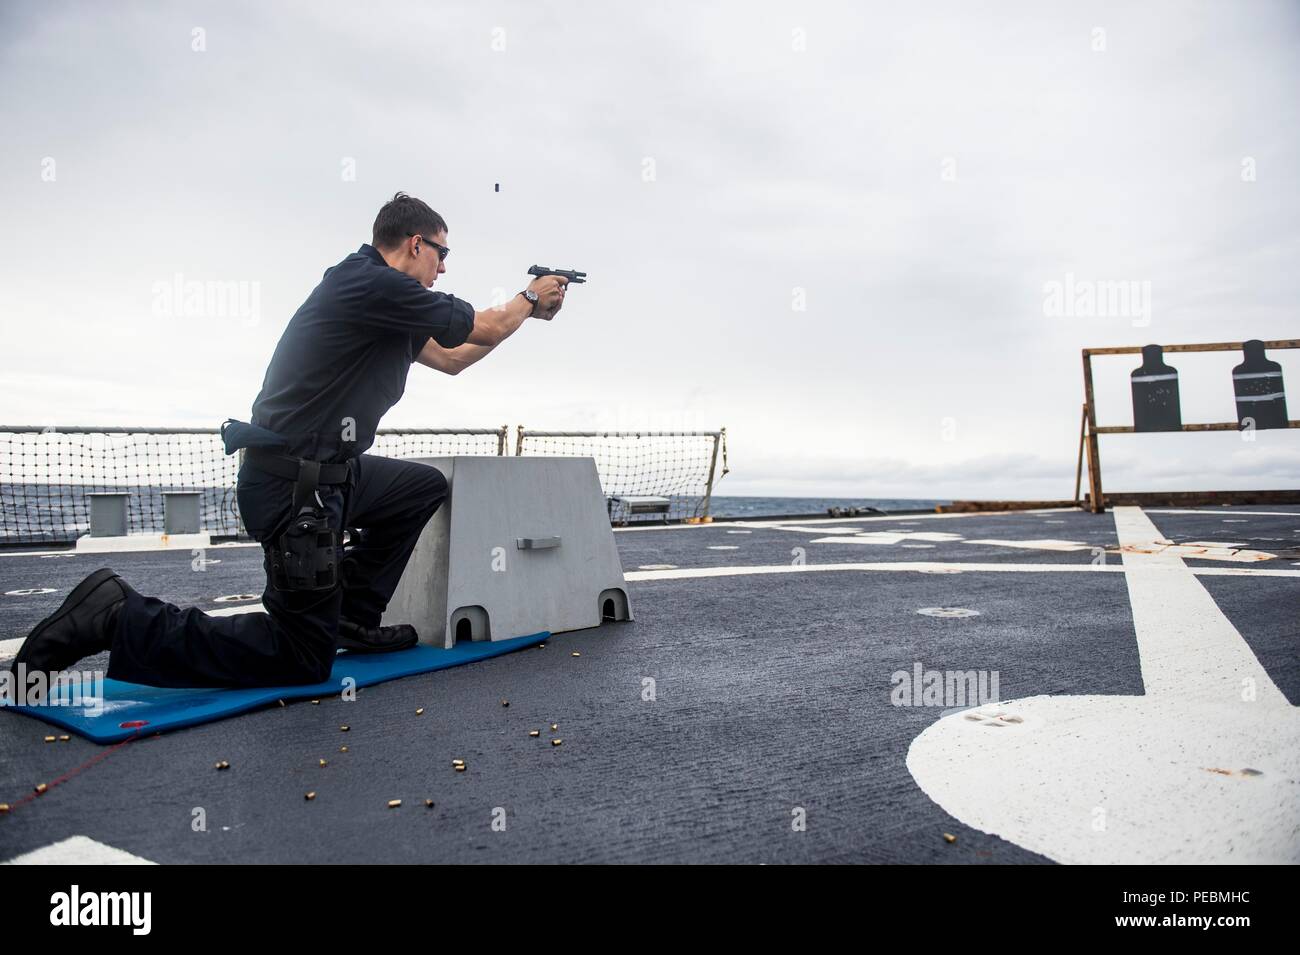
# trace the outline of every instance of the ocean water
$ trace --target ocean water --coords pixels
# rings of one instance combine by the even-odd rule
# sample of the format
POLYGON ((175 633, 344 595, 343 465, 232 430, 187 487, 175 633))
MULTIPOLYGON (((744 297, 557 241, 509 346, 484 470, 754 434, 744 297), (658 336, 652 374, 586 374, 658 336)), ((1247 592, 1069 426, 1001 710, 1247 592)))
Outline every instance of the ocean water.
POLYGON ((854 498, 765 497, 725 496, 713 495, 710 505, 710 515, 715 518, 747 518, 768 516, 815 515, 825 516, 830 507, 872 507, 888 512, 911 510, 932 510, 937 504, 951 504, 950 500, 932 499, 854 498))

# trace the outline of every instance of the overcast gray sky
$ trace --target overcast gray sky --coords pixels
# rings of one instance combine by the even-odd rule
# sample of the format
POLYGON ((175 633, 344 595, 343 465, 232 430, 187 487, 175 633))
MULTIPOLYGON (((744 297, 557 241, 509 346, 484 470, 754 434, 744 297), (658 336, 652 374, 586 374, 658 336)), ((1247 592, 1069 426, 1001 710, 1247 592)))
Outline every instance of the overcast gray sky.
MULTIPOLYGON (((554 323, 530 322, 485 361, 453 379, 417 365, 384 426, 728 429, 732 472, 717 493, 889 497, 1066 497, 1073 489, 1085 347, 1300 337, 1300 135, 1300 5, 1293 3, 434 3, 6 3, 0 9, 0 315, 3 424, 208 425, 247 414, 281 330, 324 271, 366 240, 377 207, 398 188, 425 199, 449 221, 452 255, 436 286, 484 307, 524 286, 530 263, 589 271, 554 323), (1119 281, 1134 294, 1117 316, 1052 312, 1049 290, 1119 281), (246 283, 247 307, 186 312, 159 299, 175 282, 246 283)), ((1102 437, 1102 458, 1108 490, 1300 487, 1300 432, 1274 432, 1102 437)), ((1232 421, 1231 353, 1168 357, 1181 370, 1184 421, 1232 421)), ((1099 423, 1131 424, 1127 356, 1097 360, 1099 423)), ((1300 417, 1300 355, 1275 351, 1292 392, 1290 418, 1300 417)))

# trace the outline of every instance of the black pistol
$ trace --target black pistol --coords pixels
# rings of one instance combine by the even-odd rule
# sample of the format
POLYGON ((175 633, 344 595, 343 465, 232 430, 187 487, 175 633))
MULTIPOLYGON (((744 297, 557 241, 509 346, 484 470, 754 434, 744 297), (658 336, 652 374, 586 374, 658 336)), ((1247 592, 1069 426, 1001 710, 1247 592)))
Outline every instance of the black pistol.
POLYGON ((537 277, 551 275, 564 277, 568 279, 570 283, 578 284, 586 282, 587 272, 572 270, 552 269, 537 265, 534 265, 528 269, 528 274, 537 277))

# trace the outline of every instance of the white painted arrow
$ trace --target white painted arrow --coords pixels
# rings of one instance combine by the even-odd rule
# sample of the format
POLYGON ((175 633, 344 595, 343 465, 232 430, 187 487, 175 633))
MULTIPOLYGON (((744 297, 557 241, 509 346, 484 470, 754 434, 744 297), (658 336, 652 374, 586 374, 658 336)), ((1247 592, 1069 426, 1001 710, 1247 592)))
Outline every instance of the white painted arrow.
POLYGON ((1116 507, 1113 512, 1120 544, 1135 546, 1123 558, 1145 690, 1144 696, 1037 696, 943 716, 914 739, 905 762, 921 789, 957 820, 1055 860, 1070 863, 1292 863, 1300 861, 1300 713, 1282 695, 1240 635, 1179 556, 1154 546, 1164 540, 1140 507, 1116 507))

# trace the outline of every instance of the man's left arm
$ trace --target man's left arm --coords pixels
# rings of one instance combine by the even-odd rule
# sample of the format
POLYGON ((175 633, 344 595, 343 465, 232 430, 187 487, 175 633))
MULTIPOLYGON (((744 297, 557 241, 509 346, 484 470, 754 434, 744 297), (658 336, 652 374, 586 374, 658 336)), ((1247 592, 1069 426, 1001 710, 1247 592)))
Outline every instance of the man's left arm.
POLYGON ((450 375, 456 375, 491 352, 495 346, 479 345, 468 343, 450 349, 440 346, 433 338, 429 338, 416 358, 419 363, 450 375))

